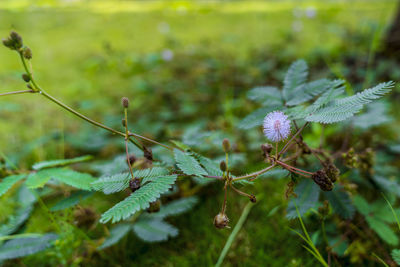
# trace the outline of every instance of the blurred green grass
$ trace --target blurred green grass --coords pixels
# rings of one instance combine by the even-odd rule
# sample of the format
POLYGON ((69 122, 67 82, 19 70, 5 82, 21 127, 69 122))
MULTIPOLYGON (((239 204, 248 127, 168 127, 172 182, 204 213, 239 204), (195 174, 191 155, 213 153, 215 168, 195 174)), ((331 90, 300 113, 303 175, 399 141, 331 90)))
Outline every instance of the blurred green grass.
MULTIPOLYGON (((100 120, 120 113, 119 98, 123 95, 131 98, 134 111, 144 109, 153 98, 150 92, 138 97, 144 89, 140 87, 139 78, 148 79, 161 73, 150 68, 149 73, 133 74, 127 70, 123 73, 126 62, 134 62, 140 56, 147 62, 157 61, 166 48, 175 52, 206 47, 208 56, 218 58, 223 50, 227 61, 242 62, 244 69, 249 70, 253 67, 246 65, 253 50, 264 50, 274 58, 283 58, 287 61, 301 57, 313 63, 321 54, 326 63, 323 68, 328 70, 331 62, 344 52, 354 50, 367 59, 375 34, 381 36, 392 17, 397 1, 300 1, 190 2, 179 1, 175 2, 91 1, 86 2, 26 1, 3 0, 0 4, 0 35, 5 37, 12 28, 20 32, 34 53, 33 63, 36 77, 42 87, 53 95, 86 114, 100 120), (358 33, 372 42, 360 45, 347 38, 353 33, 358 33), (101 71, 103 59, 107 58, 105 71, 101 71)), ((216 232, 211 223, 221 200, 220 188, 212 185, 202 197, 202 202, 194 212, 173 219, 182 232, 179 237, 164 244, 148 245, 132 236, 121 245, 111 249, 112 253, 125 256, 118 258, 112 257, 102 264, 112 263, 123 265, 132 260, 148 265, 161 264, 175 266, 211 265, 215 262, 228 236, 228 231, 216 232)), ((20 95, 0 98, 0 152, 7 155, 22 151, 28 143, 36 142, 29 154, 30 161, 65 157, 64 132, 73 136, 83 129, 84 123, 37 95, 20 95), (38 138, 48 136, 56 131, 61 134, 61 139, 50 141, 42 144, 38 138)), ((310 266, 316 263, 300 246, 300 241, 288 231, 289 222, 284 218, 284 209, 280 208, 276 216, 266 217, 270 210, 283 202, 284 181, 269 181, 257 193, 267 192, 269 198, 255 207, 239 236, 233 252, 227 255, 227 266, 310 266)), ((3 47, 0 51, 0 87, 2 92, 25 89, 20 77, 22 68, 16 55, 3 47)), ((225 112, 216 116, 215 121, 222 121, 234 106, 246 105, 242 102, 229 101, 234 92, 226 91, 226 101, 220 104, 225 112)), ((236 223, 245 201, 236 199, 231 204, 231 220, 236 223)), ((46 217, 34 216, 27 229, 35 230, 46 221, 46 217)), ((175 82, 181 78, 177 76, 167 77, 165 84, 159 84, 160 89, 173 87, 175 82)), ((152 111, 154 117, 165 117, 165 111, 161 108, 152 111)), ((224 79, 205 85, 216 88, 224 86, 224 79)), ((171 108, 172 104, 166 100, 165 107, 171 108)), ((278 66, 283 69, 273 71, 285 71, 287 66, 278 66)), ((145 133, 152 134, 150 125, 145 133)), ((34 264, 40 259, 31 258, 34 264)), ((29 167, 27 163, 21 162, 22 166, 29 167)), ((249 88, 241 88, 243 94, 249 88)), ((175 101, 180 101, 178 92, 175 101)), ((194 86, 188 93, 196 91, 194 86)), ((169 68, 167 63, 161 67, 169 68)))

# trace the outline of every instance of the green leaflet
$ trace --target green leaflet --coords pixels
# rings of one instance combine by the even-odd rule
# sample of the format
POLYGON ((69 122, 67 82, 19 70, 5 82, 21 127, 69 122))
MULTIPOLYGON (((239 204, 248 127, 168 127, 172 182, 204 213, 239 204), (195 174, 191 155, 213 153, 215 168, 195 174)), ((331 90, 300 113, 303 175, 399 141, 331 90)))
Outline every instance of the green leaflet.
POLYGON ((140 188, 125 199, 114 206, 103 214, 100 220, 101 223, 105 223, 111 220, 113 224, 114 223, 124 219, 127 219, 141 209, 145 209, 149 207, 149 203, 154 201, 159 198, 161 194, 166 192, 174 183, 177 177, 176 175, 169 175, 160 177, 140 187, 140 188))
POLYGON ((355 211, 355 207, 353 205, 348 193, 341 188, 341 186, 337 185, 336 185, 332 191, 326 192, 322 192, 325 194, 324 195, 331 205, 334 211, 340 215, 343 219, 351 219, 354 215, 355 211))
POLYGON ((72 207, 76 205, 82 201, 93 195, 93 192, 82 191, 79 191, 75 192, 68 197, 63 199, 50 208, 50 211, 57 211, 66 209, 72 207))
POLYGON ((94 156, 87 155, 86 156, 76 157, 78 158, 67 159, 57 160, 45 161, 37 163, 36 163, 31 167, 35 170, 38 170, 46 168, 55 167, 64 166, 80 162, 91 160, 93 157, 94 156))
POLYGON ((247 98, 263 105, 264 106, 274 106, 279 105, 280 107, 283 103, 281 95, 281 91, 277 88, 272 86, 262 86, 260 87, 256 87, 252 89, 247 92, 247 98))
POLYGON ((289 219, 294 219, 298 217, 296 207, 297 206, 299 214, 303 215, 311 208, 315 207, 319 197, 320 191, 319 187, 314 182, 309 179, 303 179, 296 187, 294 192, 299 196, 296 198, 292 197, 287 208, 287 213, 286 217, 289 219))
POLYGON ((7 192, 11 187, 19 181, 23 179, 28 175, 25 174, 22 174, 18 175, 12 175, 2 179, 0 183, 0 196, 1 196, 7 192))
POLYGON ((77 172, 66 168, 54 168, 48 169, 41 170, 35 173, 30 174, 26 182, 27 187, 32 189, 36 188, 43 187, 48 180, 52 178, 59 181, 76 188, 81 189, 87 190, 91 190, 91 183, 95 181, 95 180, 91 175, 84 173, 77 172))
POLYGON ((176 160, 178 168, 188 175, 196 175, 198 176, 207 175, 207 172, 201 167, 199 163, 194 157, 187 153, 181 151, 177 149, 174 149, 175 160, 176 160))
POLYGON ((117 243, 131 230, 132 226, 131 224, 119 224, 117 225, 111 229, 110 234, 101 246, 96 249, 101 250, 111 246, 117 243))
POLYGON ((400 249, 393 249, 391 253, 392 256, 394 261, 399 265, 400 265, 400 249))
POLYGON ((286 101, 290 101, 294 96, 296 89, 303 85, 306 81, 308 74, 308 68, 307 63, 303 60, 298 60, 291 64, 291 65, 285 76, 283 89, 282 93, 283 97, 286 101))
POLYGON ((168 237, 173 237, 177 236, 179 232, 177 228, 165 222, 160 220, 155 219, 153 220, 140 220, 133 225, 133 230, 138 237, 145 241, 150 242, 156 242, 163 241, 168 239, 168 237))
POLYGON ((125 189, 129 186, 129 181, 131 178, 131 176, 129 172, 124 172, 126 173, 121 173, 110 176, 106 176, 102 177, 95 181, 91 183, 92 188, 97 191, 102 191, 106 194, 110 194, 112 193, 119 192, 125 189))
POLYGON ((53 241, 54 241, 59 237, 55 234, 50 234, 46 234, 39 237, 20 238, 11 240, 3 244, 0 248, 0 260, 14 259, 17 258, 22 257, 36 253, 44 250, 51 246, 53 241))

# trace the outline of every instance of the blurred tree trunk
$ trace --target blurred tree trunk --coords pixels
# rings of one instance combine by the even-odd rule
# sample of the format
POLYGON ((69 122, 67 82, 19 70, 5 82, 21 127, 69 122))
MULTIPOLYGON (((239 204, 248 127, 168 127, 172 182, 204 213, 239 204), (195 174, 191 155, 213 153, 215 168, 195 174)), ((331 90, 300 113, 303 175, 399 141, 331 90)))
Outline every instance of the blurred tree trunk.
POLYGON ((391 25, 386 35, 386 37, 384 43, 383 54, 387 57, 391 57, 395 58, 400 59, 400 2, 399 0, 397 7, 397 12, 391 25))

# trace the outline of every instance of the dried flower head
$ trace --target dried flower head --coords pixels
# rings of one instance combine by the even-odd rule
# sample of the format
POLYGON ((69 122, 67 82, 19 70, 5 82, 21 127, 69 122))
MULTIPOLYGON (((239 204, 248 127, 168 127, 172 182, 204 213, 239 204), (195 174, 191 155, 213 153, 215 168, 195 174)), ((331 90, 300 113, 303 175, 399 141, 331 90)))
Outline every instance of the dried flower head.
POLYGON ((129 99, 126 97, 122 97, 121 102, 121 103, 124 108, 128 108, 129 106, 129 99))
POLYGON ((288 137, 290 133, 290 122, 288 118, 283 112, 279 111, 275 111, 270 113, 265 117, 263 125, 264 129, 264 133, 267 138, 274 142, 278 142, 288 137))

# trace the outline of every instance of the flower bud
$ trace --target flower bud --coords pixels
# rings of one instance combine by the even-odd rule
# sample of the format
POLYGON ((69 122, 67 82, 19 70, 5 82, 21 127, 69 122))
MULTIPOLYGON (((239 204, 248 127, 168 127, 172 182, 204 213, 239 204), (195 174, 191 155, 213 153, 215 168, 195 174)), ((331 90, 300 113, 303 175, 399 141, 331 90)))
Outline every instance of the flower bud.
POLYGON ((10 33, 10 37, 13 42, 14 42, 14 46, 18 49, 22 47, 23 46, 23 42, 22 38, 17 32, 13 31, 10 33))
POLYGON ((249 198, 252 203, 256 203, 256 201, 257 201, 255 196, 252 194, 251 194, 249 198))
POLYGON ((2 41, 3 45, 13 50, 15 50, 14 43, 14 41, 9 38, 5 39, 2 39, 2 41))
POLYGON ((220 164, 220 170, 224 172, 227 170, 227 166, 225 161, 221 161, 220 164))
POLYGON ((160 211, 161 206, 161 202, 160 200, 156 200, 156 201, 150 203, 150 205, 148 209, 147 210, 148 213, 154 213, 160 211))
POLYGON ((29 74, 28 76, 25 72, 23 75, 22 73, 22 79, 26 82, 30 82, 30 79, 29 74))
POLYGON ((216 215, 214 219, 214 226, 219 229, 222 229, 228 227, 229 219, 226 214, 222 213, 220 213, 216 215))
POLYGON ((266 159, 268 156, 271 152, 273 148, 271 144, 267 143, 266 144, 262 144, 261 147, 262 153, 263 151, 263 155, 266 159))
POLYGON ((141 182, 140 179, 136 178, 132 179, 129 182, 129 188, 131 189, 132 193, 139 189, 140 187, 141 182))
POLYGON ((227 153, 229 152, 231 148, 229 140, 227 138, 223 139, 223 140, 222 144, 224 152, 227 153))
POLYGON ((333 189, 333 185, 332 181, 331 181, 323 170, 317 170, 312 176, 312 178, 317 185, 324 191, 330 191, 333 189))
POLYGON ((29 47, 25 47, 23 51, 23 54, 24 58, 29 60, 32 59, 32 52, 30 48, 29 47))
POLYGON ((129 99, 127 97, 123 97, 121 100, 121 103, 124 108, 128 108, 129 106, 129 99))

